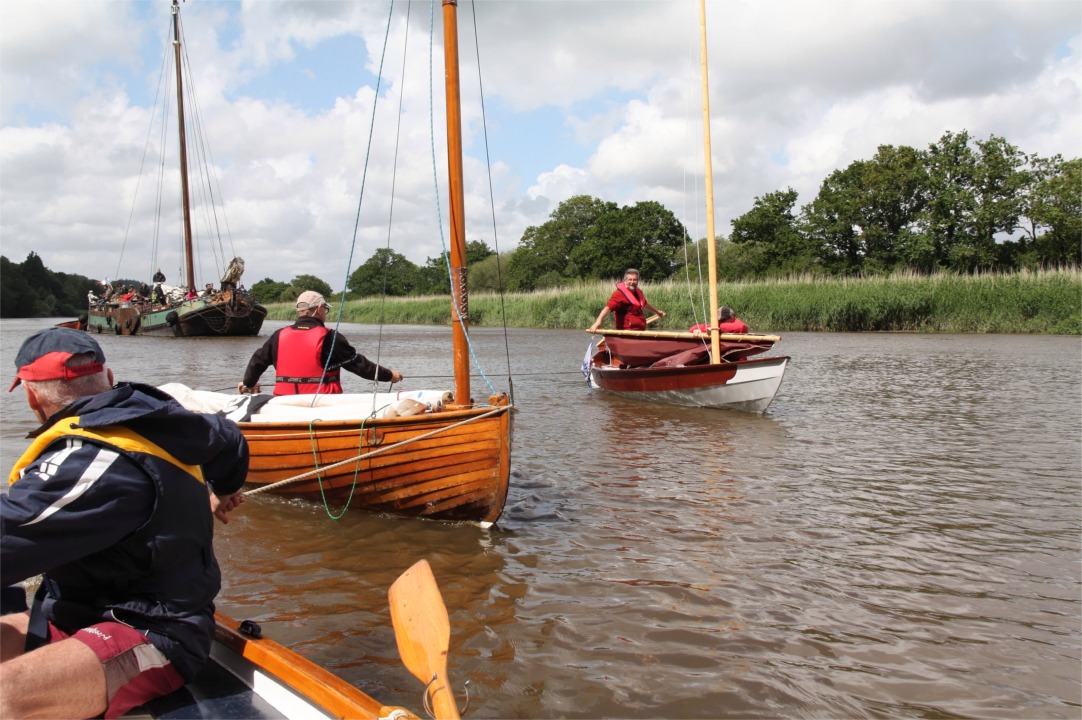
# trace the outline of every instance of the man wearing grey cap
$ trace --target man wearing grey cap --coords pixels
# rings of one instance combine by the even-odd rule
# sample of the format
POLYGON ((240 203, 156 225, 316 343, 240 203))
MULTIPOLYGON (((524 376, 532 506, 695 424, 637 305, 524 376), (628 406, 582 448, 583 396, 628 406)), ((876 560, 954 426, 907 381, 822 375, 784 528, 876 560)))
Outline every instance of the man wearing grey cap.
POLYGON ((0 584, 6 589, 39 575, 44 576, 29 612, 6 613, 0 620, 0 717, 119 717, 132 708, 177 689, 196 675, 209 655, 215 625, 213 601, 220 589, 220 571, 213 550, 213 518, 226 522, 228 513, 244 500, 239 494, 248 469, 248 446, 234 423, 218 416, 193 414, 152 386, 114 382, 99 344, 84 331, 51 327, 26 338, 15 359, 17 375, 9 391, 23 384, 29 406, 42 424, 10 474, 8 492, 0 497, 0 584))
POLYGON ((273 364, 277 375, 273 395, 314 394, 342 394, 341 370, 345 369, 364 378, 384 382, 400 383, 403 377, 399 371, 378 365, 357 352, 343 335, 324 326, 330 307, 319 292, 308 290, 299 295, 295 308, 299 319, 291 326, 277 330, 252 356, 237 389, 239 393, 260 392, 259 380, 264 371, 273 364))

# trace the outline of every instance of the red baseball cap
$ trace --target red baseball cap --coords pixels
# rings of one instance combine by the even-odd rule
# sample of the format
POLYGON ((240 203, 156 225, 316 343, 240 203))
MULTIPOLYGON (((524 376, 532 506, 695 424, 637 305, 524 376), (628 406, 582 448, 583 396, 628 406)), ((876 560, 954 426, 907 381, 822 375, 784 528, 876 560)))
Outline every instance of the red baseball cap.
POLYGON ((15 359, 18 374, 9 389, 10 393, 22 380, 41 381, 60 379, 68 380, 101 372, 104 368, 105 357, 98 343, 84 331, 67 328, 47 328, 32 335, 24 341, 15 359), (74 367, 68 367, 67 363, 73 355, 93 354, 97 361, 74 367))

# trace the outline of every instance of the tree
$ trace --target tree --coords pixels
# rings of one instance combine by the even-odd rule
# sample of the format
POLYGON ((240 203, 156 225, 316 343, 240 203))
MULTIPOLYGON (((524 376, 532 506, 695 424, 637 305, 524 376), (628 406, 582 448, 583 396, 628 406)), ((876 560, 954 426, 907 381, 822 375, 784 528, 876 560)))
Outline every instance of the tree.
POLYGON ((307 274, 303 274, 293 278, 288 287, 283 291, 279 297, 279 302, 294 302, 301 293, 308 290, 316 291, 325 297, 331 296, 333 291, 330 285, 321 279, 313 275, 307 274))
MULTIPOLYGON (((445 251, 435 258, 428 258, 426 264, 418 268, 416 291, 419 294, 450 294, 450 285, 448 271, 448 252, 445 251)), ((471 276, 474 268, 485 259, 496 254, 484 241, 475 240, 466 242, 466 260, 471 276)), ((471 289, 473 284, 471 278, 471 289)))
POLYGON ((251 287, 250 292, 255 299, 261 303, 265 304, 278 302, 285 291, 292 286, 286 282, 275 281, 268 277, 257 282, 251 287))
POLYGON ((580 270, 572 258, 573 251, 586 240, 589 232, 601 216, 617 210, 618 205, 581 194, 562 202, 543 225, 528 227, 508 264, 508 289, 515 291, 528 291, 556 285, 568 280, 581 278, 580 270))
POLYGON ((880 146, 873 160, 853 162, 844 170, 835 171, 823 182, 817 199, 804 208, 803 222, 810 239, 815 239, 823 263, 835 272, 849 274, 872 271, 888 271, 903 263, 902 255, 911 238, 916 220, 927 199, 927 174, 922 153, 911 147, 880 146))
POLYGON ((677 267, 674 258, 675 251, 683 246, 686 235, 684 227, 668 209, 654 201, 644 201, 599 215, 586 233, 586 238, 570 254, 572 262, 578 266, 582 277, 596 279, 621 277, 627 267, 637 268, 643 281, 667 279, 677 267))
POLYGON ((997 235, 1014 233, 1020 226, 1022 190, 1027 178, 1024 170, 1025 156, 1014 146, 1001 137, 990 136, 988 140, 976 141, 978 154, 975 195, 977 202, 972 221, 975 252, 973 258, 981 264, 972 267, 992 267, 998 264, 999 253, 996 242, 997 235))
POLYGON ((0 257, 0 317, 8 318, 35 317, 37 309, 34 290, 23 276, 19 264, 12 263, 5 257, 0 257))
POLYGON ((87 292, 98 290, 98 282, 84 276, 50 271, 36 253, 30 252, 23 263, 12 263, 6 258, 0 258, 0 316, 5 317, 40 317, 75 316, 87 311, 87 292))
POLYGON ((894 268, 903 263, 902 257, 913 235, 917 220, 928 199, 928 176, 923 152, 905 145, 897 148, 887 145, 879 147, 873 159, 862 167, 863 194, 861 203, 862 223, 866 256, 865 261, 885 270, 894 268))
POLYGON ((862 269, 866 254, 865 236, 860 227, 864 220, 862 209, 867 162, 857 161, 844 170, 836 170, 823 181, 816 199, 803 209, 803 223, 809 238, 817 243, 819 256, 827 267, 842 274, 856 274, 862 269))
POLYGON ((418 286, 419 270, 417 266, 402 255, 388 248, 381 248, 376 250, 372 257, 353 272, 347 282, 347 291, 352 294, 362 296, 404 296, 413 293, 418 286))
POLYGON ((1029 222, 1023 226, 1031 241, 1040 266, 1077 265, 1082 264, 1082 158, 1064 161, 1059 154, 1050 158, 1041 158, 1035 155, 1028 158, 1029 169, 1020 208, 1021 213, 1029 222))
POLYGON ((948 132, 928 150, 929 201, 921 215, 922 230, 929 240, 923 248, 932 252, 933 258, 916 258, 918 267, 929 270, 928 264, 960 271, 995 267, 999 262, 1000 252, 996 245, 996 234, 1014 232, 1018 227, 1021 205, 1020 193, 1025 181, 1023 170, 1024 157, 1015 147, 995 135, 984 141, 976 141, 976 151, 970 145, 970 135, 963 131, 957 134, 948 132))
POLYGON ((810 240, 802 233, 793 210, 798 194, 793 188, 782 191, 777 191, 755 198, 753 209, 732 221, 733 230, 730 239, 738 245, 754 245, 757 249, 757 265, 754 269, 756 276, 793 274, 813 271, 816 266, 816 253, 814 240, 810 240))
POLYGON ((471 263, 469 270, 469 287, 471 292, 502 292, 506 283, 507 267, 511 253, 506 253, 499 255, 493 253, 476 263, 471 263))

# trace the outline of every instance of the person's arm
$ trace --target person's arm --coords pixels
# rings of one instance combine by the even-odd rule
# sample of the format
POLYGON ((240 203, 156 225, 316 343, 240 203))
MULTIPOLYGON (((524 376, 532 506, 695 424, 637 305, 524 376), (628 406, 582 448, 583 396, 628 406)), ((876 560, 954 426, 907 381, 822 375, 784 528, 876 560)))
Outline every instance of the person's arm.
POLYGON ((243 495, 239 490, 237 492, 222 496, 219 496, 213 493, 210 494, 210 509, 215 518, 224 524, 229 524, 228 513, 246 501, 243 495))
POLYGON ((258 383, 261 376, 270 365, 274 364, 277 352, 277 347, 280 330, 276 330, 262 346, 253 353, 245 370, 242 381, 238 385, 238 393, 243 394, 249 391, 258 393, 261 389, 258 383))
MULTIPOLYGON (((208 449, 209 457, 201 462, 206 480, 211 492, 220 499, 224 499, 240 491, 245 481, 249 465, 249 450, 246 439, 235 423, 221 416, 201 414, 197 416, 205 423, 206 438, 198 441, 208 449)), ((196 434, 192 430, 189 435, 196 434)))
POLYGON ((644 309, 649 311, 659 316, 659 318, 663 318, 667 315, 665 312, 658 309, 651 304, 648 301, 644 303, 644 309))
POLYGON ((324 365, 332 368, 338 367, 364 378, 381 382, 389 382, 396 383, 401 381, 403 376, 399 371, 376 364, 355 350, 342 334, 330 331, 324 339, 321 360, 324 365), (328 365, 328 355, 330 355, 330 362, 328 365))
POLYGON ((154 484, 135 463, 124 456, 88 442, 70 448, 66 440, 52 445, 24 470, 23 475, 0 499, 0 586, 13 584, 112 546, 139 528, 148 520, 155 502, 154 484))
POLYGON ((609 315, 612 311, 612 310, 607 303, 601 311, 593 324, 589 329, 589 332, 596 332, 600 327, 605 317, 609 315))

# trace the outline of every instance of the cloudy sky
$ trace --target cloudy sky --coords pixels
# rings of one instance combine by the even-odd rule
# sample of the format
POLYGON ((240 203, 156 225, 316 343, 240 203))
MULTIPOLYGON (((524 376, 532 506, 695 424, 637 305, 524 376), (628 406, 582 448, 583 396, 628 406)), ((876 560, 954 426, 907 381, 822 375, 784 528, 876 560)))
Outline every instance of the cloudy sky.
MULTIPOLYGON (((419 264, 441 252, 447 233, 443 108, 441 6, 378 0, 188 0, 181 5, 183 33, 203 135, 193 142, 213 164, 213 184, 225 205, 216 222, 224 238, 219 245, 199 244, 198 284, 218 279, 222 254, 246 259, 245 284, 312 273, 340 290, 349 271, 387 245, 419 264), (440 206, 435 199, 434 161, 439 167, 440 206)), ((791 186, 809 203, 826 175, 889 144, 924 148, 948 130, 1002 136, 1026 153, 1082 157, 1082 3, 1056 0, 708 0, 708 21, 713 157, 718 233, 728 234, 731 220, 749 210, 757 196, 791 186)), ((699 237, 705 236, 697 1, 683 0, 461 0, 460 13, 468 238, 507 251, 569 196, 586 194, 623 205, 650 200, 666 205, 699 237)), ((17 263, 35 251, 51 269, 97 277, 147 277, 158 264, 173 281, 179 275, 175 146, 175 115, 163 125, 158 105, 165 48, 171 36, 169 0, 5 0, 0 6, 0 252, 17 263), (170 217, 156 218, 159 167, 170 217)), ((195 232, 214 218, 196 205, 195 232)))

